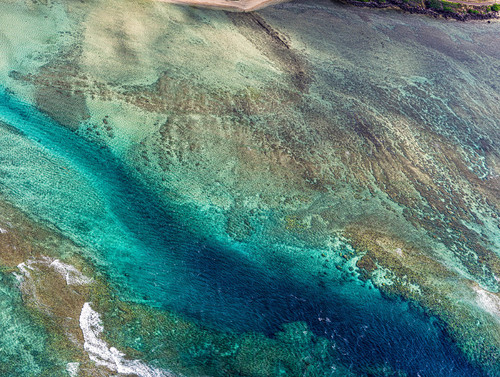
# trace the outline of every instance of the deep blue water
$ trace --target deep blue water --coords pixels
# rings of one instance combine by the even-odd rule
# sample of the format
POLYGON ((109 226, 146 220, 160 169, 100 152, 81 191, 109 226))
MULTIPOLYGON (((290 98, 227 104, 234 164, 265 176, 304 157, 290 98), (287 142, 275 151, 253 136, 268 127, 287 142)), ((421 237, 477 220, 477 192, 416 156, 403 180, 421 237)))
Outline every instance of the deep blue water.
POLYGON ((326 289, 319 286, 309 286, 307 282, 255 262, 244 256, 254 248, 269 246, 265 239, 260 245, 226 244, 192 230, 199 220, 194 209, 160 201, 157 196, 131 174, 127 166, 108 150, 92 145, 70 131, 56 124, 35 109, 1 90, 0 95, 0 120, 10 126, 0 126, 0 185, 2 192, 15 204, 34 216, 55 225, 64 233, 88 248, 89 254, 126 298, 173 310, 198 320, 207 326, 228 331, 259 331, 271 334, 279 330, 284 322, 305 321, 316 334, 332 339, 337 343, 346 364, 356 368, 363 365, 387 364, 407 371, 409 376, 483 376, 480 372, 468 364, 434 320, 408 308, 406 304, 385 299, 375 290, 370 290, 355 282, 340 282, 326 289), (329 322, 318 320, 329 317, 329 322))

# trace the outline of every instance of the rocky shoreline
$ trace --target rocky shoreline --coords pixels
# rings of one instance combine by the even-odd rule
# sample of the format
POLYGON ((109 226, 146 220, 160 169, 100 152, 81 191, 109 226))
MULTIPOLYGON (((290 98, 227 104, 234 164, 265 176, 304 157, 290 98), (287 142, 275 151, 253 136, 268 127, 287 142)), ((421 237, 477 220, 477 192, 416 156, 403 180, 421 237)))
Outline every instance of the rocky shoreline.
MULTIPOLYGON (((339 1, 356 6, 374 8, 387 8, 400 9, 409 13, 422 14, 437 18, 439 17, 455 19, 460 21, 483 20, 500 19, 500 4, 481 4, 465 3, 442 0, 425 0, 425 2, 414 0, 341 0, 339 1)), ((284 2, 285 0, 249 0, 237 1, 215 0, 159 0, 161 1, 179 4, 218 9, 235 12, 251 12, 273 4, 284 2)))
POLYGON ((487 10, 488 6, 477 4, 479 5, 468 5, 466 4, 442 2, 438 1, 441 6, 432 8, 430 5, 431 2, 426 2, 426 7, 425 7, 400 0, 376 1, 340 0, 344 3, 360 7, 391 9, 399 9, 414 14, 421 14, 437 18, 454 19, 460 21, 467 21, 500 19, 500 12, 498 11, 487 10), (453 4, 456 8, 447 7, 448 4, 453 4))

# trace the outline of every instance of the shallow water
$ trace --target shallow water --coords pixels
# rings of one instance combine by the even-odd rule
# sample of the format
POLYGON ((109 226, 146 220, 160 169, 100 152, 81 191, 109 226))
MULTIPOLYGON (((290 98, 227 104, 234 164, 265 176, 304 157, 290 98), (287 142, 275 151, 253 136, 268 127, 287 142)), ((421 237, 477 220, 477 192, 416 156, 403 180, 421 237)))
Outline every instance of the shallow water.
POLYGON ((216 329, 228 331, 255 331, 271 334, 279 330, 283 323, 304 321, 319 335, 335 341, 347 364, 357 368, 384 363, 411 373, 433 373, 437 376, 479 376, 456 351, 448 339, 432 320, 408 309, 407 305, 385 300, 375 291, 362 287, 356 282, 335 284, 326 291, 316 287, 310 287, 281 271, 274 271, 247 259, 238 245, 227 245, 196 235, 182 223, 193 214, 192 209, 175 206, 166 207, 131 175, 124 166, 105 150, 99 150, 48 119, 32 107, 23 104, 4 92, 1 99, 0 119, 20 132, 4 128, 1 138, 3 190, 13 202, 38 217, 54 224, 63 232, 86 246, 106 272, 110 280, 119 287, 124 299, 134 299, 191 316, 216 329))
MULTIPOLYGON (((351 8, 325 3, 294 2, 260 12, 265 21, 285 36, 293 53, 280 51, 262 30, 251 34, 246 19, 210 11, 136 4, 128 35, 121 24, 127 6, 115 15, 92 6, 64 14, 63 5, 44 10, 52 21, 62 19, 60 29, 75 27, 74 35, 40 33, 31 46, 10 31, 3 34, 10 47, 0 55, 3 85, 0 95, 0 186, 2 195, 33 218, 54 225, 60 233, 75 241, 122 299, 177 313, 214 331, 235 334, 258 331, 272 338, 286 323, 304 321, 313 333, 330 341, 337 357, 325 352, 325 364, 338 362, 363 376, 379 367, 378 375, 396 375, 396 370, 411 376, 494 376, 496 372, 473 367, 437 319, 398 299, 386 299, 372 283, 360 281, 342 256, 355 253, 344 237, 340 242, 336 230, 351 225, 364 230, 366 226, 360 219, 394 230, 397 236, 432 250, 427 253, 458 275, 495 292, 498 282, 494 263, 478 272, 472 262, 457 252, 457 244, 480 255, 484 243, 492 250, 500 241, 491 202, 475 200, 491 186, 495 190, 500 108, 498 100, 500 54, 496 46, 500 24, 460 24, 398 13, 351 8), (89 84, 74 84, 61 69, 60 76, 85 93, 90 120, 82 120, 78 133, 55 122, 30 103, 36 96, 19 77, 36 73, 43 62, 51 62, 51 45, 63 49, 77 39, 83 51, 74 75, 83 82, 87 73, 113 94, 101 94, 89 84), (412 160, 446 188, 428 197, 424 206, 413 205, 425 195, 398 176, 387 180, 372 167, 390 160, 392 171, 404 170, 393 155, 412 160), (314 165, 315 178, 285 164, 284 173, 265 174, 241 157, 263 150, 256 164, 272 172, 276 161, 266 159, 280 142, 284 146, 280 153, 314 165), (462 170, 454 177, 455 159, 440 160, 446 153, 428 149, 438 143, 459 147, 469 170, 483 182, 468 186, 462 170), (151 83, 168 68, 176 84, 160 101, 151 93, 151 83), (115 136, 109 139, 86 131, 108 112, 115 136), (223 40, 237 52, 236 57, 216 56, 209 44, 223 40), (302 217, 315 216, 332 223, 301 233, 302 217), (284 103, 281 109, 254 100, 241 100, 240 89, 268 97, 270 103, 284 103), (106 51, 107 59, 99 58, 106 43, 96 43, 97 38, 123 40, 127 46, 106 51), (134 96, 138 93, 158 102, 167 109, 144 110, 134 96), (303 189, 307 201, 290 209, 283 199, 303 189), (175 152, 190 150, 161 168, 163 148, 175 152), (481 233, 477 244, 458 243, 460 231, 472 238, 481 233), (157 147, 157 137, 171 132, 169 145, 157 147), (222 65, 224 69, 200 68, 205 59, 222 65), (444 218, 430 227, 419 216, 444 218), (153 13, 150 33, 139 25, 153 13), (236 163, 231 159, 233 136, 238 143, 236 163), (25 44, 38 53, 16 50, 15 43, 25 44), (434 232, 441 238, 439 246, 427 240, 434 232), (464 204, 455 202, 466 192, 472 199, 464 204), (236 230, 228 230, 220 223, 237 223, 236 230), (434 203, 441 200, 450 204, 446 211, 434 203), (474 201, 476 206, 469 211, 462 209, 474 201), (309 79, 300 80, 303 67, 309 79), (451 221, 453 211, 463 217, 451 221), (108 33, 105 26, 122 30, 108 33), (466 191, 480 186, 479 194, 466 191), (299 72, 292 79, 286 70, 299 72), (162 43, 156 32, 171 44, 162 43)), ((43 337, 34 330, 26 358, 44 352, 43 337)), ((50 72, 31 84, 46 89, 60 84, 51 79, 50 72)), ((63 106, 39 105, 46 113, 65 112, 63 106)), ((1 5, 17 17, 24 6, 1 5)), ((37 365, 34 375, 44 368, 32 360, 25 364, 37 365)), ((193 366, 200 361, 194 357, 184 361, 193 366)), ((13 341, 11 355, 21 346, 13 341)), ((168 359, 159 363, 168 368, 168 359)))

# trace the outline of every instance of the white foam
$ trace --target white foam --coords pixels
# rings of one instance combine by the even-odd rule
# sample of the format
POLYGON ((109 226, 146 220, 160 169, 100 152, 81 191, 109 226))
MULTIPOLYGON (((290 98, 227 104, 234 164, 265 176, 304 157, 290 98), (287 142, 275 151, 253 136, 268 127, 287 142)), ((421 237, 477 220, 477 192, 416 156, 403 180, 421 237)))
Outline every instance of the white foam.
POLYGON ((138 360, 128 360, 124 358, 125 355, 114 347, 109 347, 107 343, 100 338, 103 328, 99 314, 91 308, 90 303, 85 303, 82 308, 80 319, 80 327, 83 333, 84 341, 84 349, 88 354, 90 359, 100 366, 104 366, 113 371, 123 374, 134 374, 140 377, 174 377, 175 375, 164 370, 153 368, 138 360))
POLYGON ((28 269, 33 270, 35 270, 30 266, 31 262, 29 261, 25 263, 24 262, 17 265, 18 268, 24 276, 30 278, 31 276, 30 271, 29 273, 28 269))
POLYGON ((53 268, 65 278, 68 285, 81 285, 90 284, 92 281, 92 279, 83 275, 80 271, 75 268, 74 266, 63 263, 57 259, 55 259, 48 265, 53 268))
POLYGON ((25 262, 21 263, 17 266, 23 275, 28 278, 32 278, 28 270, 36 271, 33 265, 46 265, 53 268, 53 269, 64 277, 68 285, 83 285, 92 283, 92 279, 84 275, 78 270, 73 266, 62 262, 57 259, 53 259, 45 256, 40 259, 31 259, 25 262))
POLYGON ((475 287, 474 289, 477 295, 477 301, 480 306, 486 311, 499 319, 500 319, 500 297, 479 287, 475 287))
POLYGON ((78 374, 80 363, 76 362, 71 362, 66 364, 66 370, 70 376, 71 377, 77 377, 78 375, 78 374))

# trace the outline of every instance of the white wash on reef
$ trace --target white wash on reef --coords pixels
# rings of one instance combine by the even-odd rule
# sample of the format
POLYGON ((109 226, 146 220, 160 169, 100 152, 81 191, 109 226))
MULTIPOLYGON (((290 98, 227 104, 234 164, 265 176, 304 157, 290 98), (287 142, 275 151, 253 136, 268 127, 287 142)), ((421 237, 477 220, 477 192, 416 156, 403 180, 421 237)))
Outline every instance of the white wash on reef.
POLYGON ((92 283, 92 278, 85 276, 78 270, 74 266, 66 264, 62 262, 56 259, 50 262, 49 266, 53 268, 65 278, 68 285, 84 285, 92 283))
MULTIPOLYGON (((27 261, 19 264, 17 266, 22 275, 27 278, 30 278, 31 276, 30 272, 27 270, 33 270, 33 267, 31 267, 32 262, 31 261, 27 261)), ((18 280, 22 279, 22 276, 19 275, 14 273, 14 274, 18 280)))
POLYGON ((109 347, 105 340, 101 340, 101 335, 104 329, 99 314, 91 308, 90 303, 85 303, 82 308, 80 319, 80 327, 82 331, 84 339, 84 349, 88 354, 90 359, 96 363, 96 365, 106 367, 111 370, 123 374, 132 374, 141 377, 175 377, 172 373, 167 371, 151 367, 147 365, 139 360, 128 360, 124 358, 125 355, 114 347, 109 347))
POLYGON ((71 377, 77 377, 78 375, 80 364, 77 362, 71 362, 66 364, 66 370, 70 376, 71 377))
POLYGON ((92 283, 92 279, 84 275, 77 269, 73 266, 62 262, 59 260, 44 256, 40 259, 31 259, 25 262, 21 263, 17 266, 23 276, 18 275, 20 274, 13 273, 20 282, 23 278, 31 278, 30 270, 35 271, 37 265, 43 265, 48 266, 52 268, 63 277, 65 278, 67 285, 84 285, 92 283))
POLYGON ((486 290, 478 286, 473 288, 476 294, 476 300, 480 307, 493 316, 500 320, 500 297, 497 295, 486 290))

